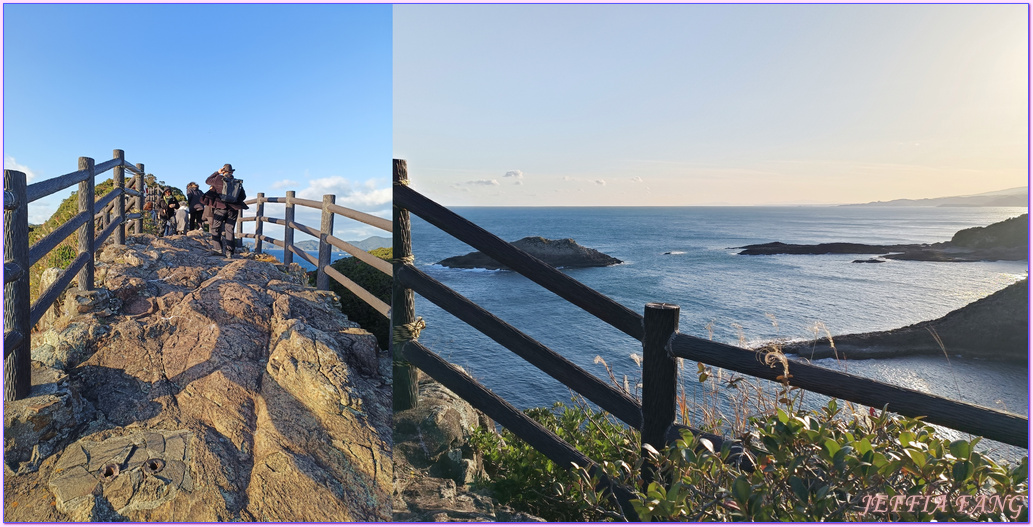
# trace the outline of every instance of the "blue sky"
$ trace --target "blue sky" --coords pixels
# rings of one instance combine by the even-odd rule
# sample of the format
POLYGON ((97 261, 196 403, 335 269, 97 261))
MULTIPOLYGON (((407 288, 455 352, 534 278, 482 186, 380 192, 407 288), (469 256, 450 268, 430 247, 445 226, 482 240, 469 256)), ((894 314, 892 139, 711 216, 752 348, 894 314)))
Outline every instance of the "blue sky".
MULTIPOLYGON (((76 170, 78 156, 93 157, 98 163, 110 159, 113 148, 124 149, 129 162, 142 164, 159 179, 183 189, 190 180, 199 182, 226 163, 232 163, 251 198, 263 190, 267 196, 283 196, 285 190, 296 190, 300 197, 319 200, 324 193, 337 194, 337 204, 389 218, 391 193, 391 6, 375 5, 3 5, 4 70, 4 168, 22 169, 37 181, 76 170)), ((346 240, 387 233, 350 220, 337 220, 336 234, 346 240)), ((30 221, 44 221, 71 189, 31 205, 30 221)), ((318 214, 299 215, 299 222, 318 227, 318 214)), ((282 239, 282 230, 270 225, 265 232, 282 239)), ((270 215, 283 217, 281 206, 270 215)))
POLYGON ((400 5, 394 7, 394 156, 407 159, 412 187, 447 205, 736 205, 849 203, 972 194, 1028 184, 1028 5, 400 5))

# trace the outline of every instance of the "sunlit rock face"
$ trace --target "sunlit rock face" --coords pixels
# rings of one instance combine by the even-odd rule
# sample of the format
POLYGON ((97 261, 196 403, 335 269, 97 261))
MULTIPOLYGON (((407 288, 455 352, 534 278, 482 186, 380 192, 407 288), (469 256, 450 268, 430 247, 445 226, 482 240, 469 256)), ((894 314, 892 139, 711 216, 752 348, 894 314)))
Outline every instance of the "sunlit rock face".
POLYGON ((33 338, 35 369, 51 381, 35 383, 30 398, 5 405, 5 521, 154 521, 169 522, 244 521, 309 522, 391 521, 391 425, 390 360, 371 335, 346 318, 333 294, 308 288, 301 269, 246 257, 227 259, 212 255, 207 236, 197 232, 184 236, 131 238, 126 246, 106 246, 98 258, 98 293, 85 299, 68 292, 61 312, 33 338))

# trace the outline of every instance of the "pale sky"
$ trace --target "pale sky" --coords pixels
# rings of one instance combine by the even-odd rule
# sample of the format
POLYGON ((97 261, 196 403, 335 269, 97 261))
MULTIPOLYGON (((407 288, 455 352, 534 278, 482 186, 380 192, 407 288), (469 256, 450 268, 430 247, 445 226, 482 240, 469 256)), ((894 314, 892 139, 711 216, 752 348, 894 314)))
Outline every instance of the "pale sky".
POLYGON ((1028 5, 399 5, 393 7, 393 157, 407 159, 412 187, 447 205, 744 205, 848 203, 972 194, 1028 185, 1028 5))
MULTIPOLYGON (((299 197, 321 201, 323 193, 338 195, 337 204, 388 218, 391 210, 391 6, 362 5, 276 5, 4 4, 3 9, 4 167, 26 172, 32 183, 75 171, 79 156, 93 157, 97 163, 111 159, 113 149, 123 149, 129 162, 143 164, 156 178, 184 190, 189 181, 198 182, 205 191, 204 179, 227 162, 233 165, 250 198, 263 191, 268 196, 282 196, 294 189, 299 197)), ((337 219, 334 233, 348 241, 387 233, 355 221, 337 219)), ((30 222, 44 222, 73 188, 29 204, 30 222)), ((319 211, 298 207, 298 222, 319 228, 319 211)), ((266 233, 282 240, 282 227, 266 224, 266 233)), ((283 206, 269 206, 268 215, 283 218, 283 206)), ((97 178, 97 183, 111 177, 110 172, 97 178)), ((253 231, 254 223, 245 223, 245 231, 253 231)))

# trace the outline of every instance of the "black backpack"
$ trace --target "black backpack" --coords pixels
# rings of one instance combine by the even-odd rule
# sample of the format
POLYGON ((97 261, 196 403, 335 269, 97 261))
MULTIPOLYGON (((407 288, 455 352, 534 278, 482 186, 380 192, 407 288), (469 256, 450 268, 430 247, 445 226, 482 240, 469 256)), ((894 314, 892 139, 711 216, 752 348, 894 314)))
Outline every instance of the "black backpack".
POLYGON ((242 180, 230 177, 224 177, 222 191, 219 195, 220 200, 226 203, 236 203, 240 201, 243 194, 242 180))

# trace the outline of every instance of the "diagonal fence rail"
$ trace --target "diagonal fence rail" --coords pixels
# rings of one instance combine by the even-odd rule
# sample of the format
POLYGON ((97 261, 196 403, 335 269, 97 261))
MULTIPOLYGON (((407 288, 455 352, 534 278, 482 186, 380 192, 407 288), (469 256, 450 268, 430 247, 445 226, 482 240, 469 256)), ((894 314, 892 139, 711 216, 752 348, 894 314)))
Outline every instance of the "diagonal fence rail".
POLYGON ((31 329, 74 279, 80 290, 86 291, 94 289, 94 262, 98 248, 113 235, 115 244, 124 244, 128 232, 139 234, 143 231, 142 216, 144 193, 144 165, 128 163, 123 150, 115 149, 111 160, 98 164, 90 157, 79 157, 77 171, 28 185, 23 171, 4 170, 4 401, 10 401, 27 397, 31 389, 31 329), (29 247, 28 204, 77 184, 78 213, 29 247), (41 291, 37 300, 30 304, 30 267, 49 254, 73 233, 78 233, 77 254, 71 263, 45 291, 41 291), (113 189, 99 199, 95 199, 95 178, 112 170, 113 189), (127 170, 133 174, 132 182, 127 186, 125 174, 127 170))
POLYGON ((360 222, 388 232, 392 231, 391 221, 375 216, 336 205, 336 195, 323 195, 322 202, 297 198, 294 191, 286 191, 284 197, 266 197, 264 193, 258 193, 256 199, 244 201, 249 205, 256 205, 255 215, 250 217, 238 216, 236 228, 239 237, 255 239, 255 252, 261 254, 264 242, 284 249, 284 264, 291 264, 295 255, 313 265, 317 270, 316 289, 329 290, 329 279, 336 281, 386 318, 390 318, 390 306, 379 298, 342 274, 330 265, 331 251, 335 247, 348 253, 387 276, 393 276, 393 271, 390 264, 347 242, 333 236, 335 217, 339 216, 360 222), (295 206, 300 206, 322 211, 320 229, 295 222, 295 206), (294 244, 295 230, 319 239, 318 257, 314 257, 294 244), (275 218, 264 215, 266 203, 285 204, 285 218, 275 218), (262 233, 266 223, 284 226, 284 240, 278 240, 262 233), (243 233, 244 222, 255 222, 254 233, 243 233))
MULTIPOLYGON (((792 360, 787 373, 759 362, 755 351, 677 333, 678 306, 670 304, 646 304, 644 318, 409 188, 406 161, 394 160, 395 277, 395 338, 392 343, 395 362, 395 411, 416 406, 415 365, 500 423, 509 422, 518 428, 503 425, 563 467, 569 462, 568 445, 557 438, 543 438, 525 415, 501 407, 490 393, 466 375, 446 374, 435 362, 442 360, 416 341, 419 334, 412 296, 414 291, 510 350, 642 433, 643 445, 666 443, 679 436, 682 426, 675 423, 676 358, 685 358, 873 407, 880 408, 1020 447, 1028 447, 1028 417, 936 396, 792 360), (642 343, 643 349, 643 404, 588 373, 425 274, 413 265, 409 219, 410 212, 642 343)), ((733 454, 742 463, 749 463, 739 444, 733 454)), ((622 490, 610 486, 618 503, 622 503, 622 490)), ((708 437, 718 450, 722 438, 708 437)), ((649 481, 648 466, 643 478, 649 481)))

